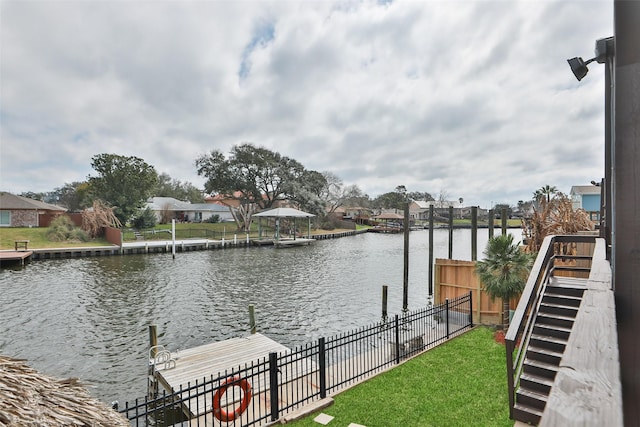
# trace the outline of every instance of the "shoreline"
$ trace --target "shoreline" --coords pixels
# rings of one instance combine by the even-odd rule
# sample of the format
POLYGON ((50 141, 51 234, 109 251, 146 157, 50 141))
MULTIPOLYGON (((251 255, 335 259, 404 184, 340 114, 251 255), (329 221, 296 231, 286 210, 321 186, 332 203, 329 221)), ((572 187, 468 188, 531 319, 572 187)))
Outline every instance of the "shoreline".
MULTIPOLYGON (((27 261, 43 261, 57 259, 63 259, 87 257, 148 254, 161 253, 169 253, 174 251, 173 240, 153 240, 151 241, 142 241, 124 242, 121 246, 115 245, 104 245, 90 246, 30 248, 31 255, 27 261)), ((259 247, 256 238, 240 239, 236 238, 230 239, 215 240, 209 239, 184 239, 175 241, 175 252, 185 252, 217 249, 259 247)), ((358 230, 352 230, 314 234, 309 237, 315 240, 321 240, 348 237, 369 232, 368 228, 358 230)), ((454 225, 452 229, 472 229, 471 225, 464 224, 462 225, 454 225)), ((448 225, 438 224, 433 229, 449 229, 448 225)), ((3 261, 2 267, 10 267, 16 264, 3 261)), ((413 228, 412 231, 428 230, 428 226, 420 228, 413 228)), ((477 229, 489 229, 488 225, 477 225, 477 229)), ((0 250, 0 252, 16 252, 11 250, 0 250)), ((494 226, 494 230, 501 230, 502 227, 494 226)), ((513 229, 520 227, 512 226, 506 228, 513 229)))

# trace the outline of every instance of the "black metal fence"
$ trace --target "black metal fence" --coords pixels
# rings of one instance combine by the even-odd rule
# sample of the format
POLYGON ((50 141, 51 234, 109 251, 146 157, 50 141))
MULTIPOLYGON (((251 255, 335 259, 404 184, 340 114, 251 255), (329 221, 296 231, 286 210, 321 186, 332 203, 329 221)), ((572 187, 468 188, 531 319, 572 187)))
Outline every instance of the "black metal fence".
POLYGON ((452 337, 472 327, 472 298, 470 293, 439 305, 401 314, 369 326, 328 338, 281 353, 270 353, 269 356, 237 368, 205 377, 170 392, 163 392, 155 397, 128 402, 120 410, 133 426, 167 426, 172 425, 205 426, 259 426, 274 422, 304 406, 372 376, 452 337))

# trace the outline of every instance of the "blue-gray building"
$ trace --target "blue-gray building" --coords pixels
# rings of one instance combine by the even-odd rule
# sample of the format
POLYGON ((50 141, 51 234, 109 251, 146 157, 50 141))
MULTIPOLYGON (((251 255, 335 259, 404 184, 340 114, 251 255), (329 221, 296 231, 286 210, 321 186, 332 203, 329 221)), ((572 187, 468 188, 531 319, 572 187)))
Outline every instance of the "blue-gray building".
POLYGON ((590 219, 597 222, 600 220, 601 190, 600 186, 590 185, 584 185, 580 186, 571 186, 570 196, 572 201, 572 205, 574 210, 581 208, 585 210, 589 215, 590 219))

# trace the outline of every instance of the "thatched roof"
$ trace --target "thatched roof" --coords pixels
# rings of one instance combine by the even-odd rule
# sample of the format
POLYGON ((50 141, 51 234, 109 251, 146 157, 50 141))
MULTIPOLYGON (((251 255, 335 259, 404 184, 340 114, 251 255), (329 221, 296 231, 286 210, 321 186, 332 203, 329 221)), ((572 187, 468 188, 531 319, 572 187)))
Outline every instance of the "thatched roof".
POLYGON ((0 427, 37 426, 90 426, 129 427, 127 420, 115 411, 91 396, 87 390, 75 379, 60 380, 42 375, 22 361, 0 355, 0 427))

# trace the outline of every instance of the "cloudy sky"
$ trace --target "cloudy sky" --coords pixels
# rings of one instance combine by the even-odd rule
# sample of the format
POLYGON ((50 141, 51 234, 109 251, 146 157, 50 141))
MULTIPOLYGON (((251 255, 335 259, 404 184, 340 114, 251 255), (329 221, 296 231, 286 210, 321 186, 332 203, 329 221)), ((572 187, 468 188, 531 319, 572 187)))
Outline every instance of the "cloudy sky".
POLYGON ((308 169, 333 172, 347 184, 356 184, 372 198, 404 184, 409 191, 445 192, 452 199, 464 198, 464 204, 488 208, 491 203, 511 203, 531 199, 533 191, 548 183, 567 193, 572 185, 586 184, 603 176, 604 67, 594 62, 582 83, 574 78, 565 60, 574 56, 592 58, 596 39, 613 35, 613 1, 454 1, 115 1, 1 1, 0 6, 1 76, 0 190, 15 192, 45 192, 96 173, 91 167, 91 157, 101 152, 140 157, 159 171, 202 188, 205 179, 197 176, 194 159, 217 148, 227 155, 233 145, 246 142, 265 147, 300 161, 308 169))

